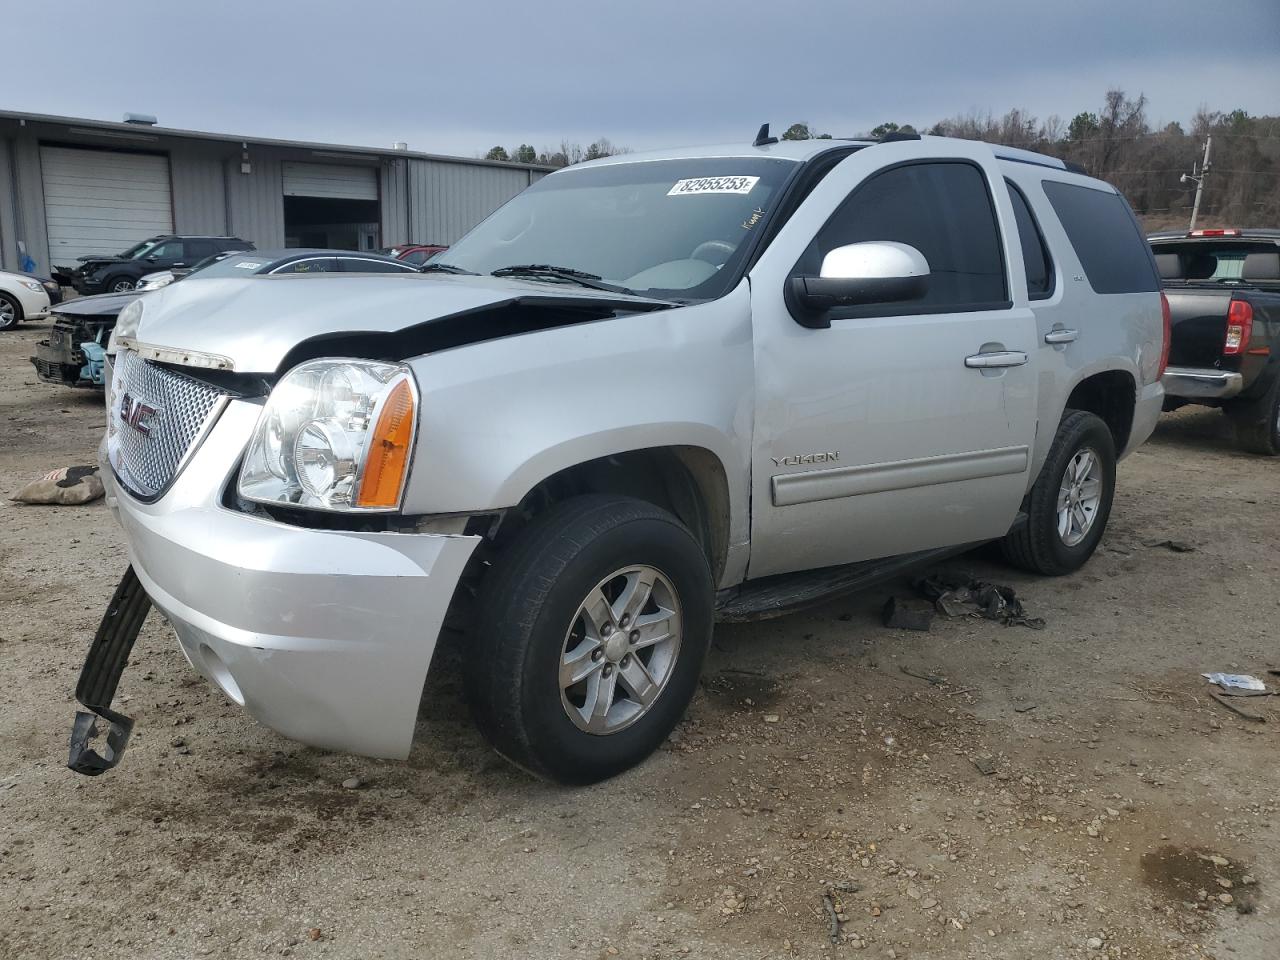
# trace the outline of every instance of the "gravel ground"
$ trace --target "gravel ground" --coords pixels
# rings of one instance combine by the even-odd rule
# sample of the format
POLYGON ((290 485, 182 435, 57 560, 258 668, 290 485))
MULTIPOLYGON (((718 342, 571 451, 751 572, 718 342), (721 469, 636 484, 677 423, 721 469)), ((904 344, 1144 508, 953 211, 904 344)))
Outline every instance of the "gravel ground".
MULTIPOLYGON (((534 781, 492 755, 471 727, 449 656, 428 682, 415 749, 405 764, 327 754, 286 741, 257 725, 189 670, 159 617, 149 619, 119 693, 138 727, 123 766, 98 779, 77 778, 64 767, 75 677, 100 614, 126 562, 121 536, 104 507, 0 507, 0 958, 378 957, 895 958, 1275 958, 1280 929, 1273 891, 1280 880, 1280 707, 1272 698, 1244 701, 1269 722, 1247 722, 1209 699, 1200 671, 1280 668, 1275 629, 1280 609, 1280 464, 1237 453, 1221 415, 1195 410, 1165 417, 1152 441, 1121 466, 1116 506, 1103 548, 1081 573, 1055 580, 1028 577, 975 553, 951 565, 1015 586, 1044 631, 971 620, 938 620, 927 634, 883 629, 877 610, 904 582, 775 622, 719 627, 700 694, 668 745, 641 768, 595 788, 565 790, 534 781), (1192 545, 1191 553, 1148 544, 1169 538, 1192 545), (901 669, 946 679, 935 685, 901 669)), ((90 461, 101 429, 101 397, 38 383, 25 359, 47 323, 0 336, 0 492, 56 467, 90 461)))

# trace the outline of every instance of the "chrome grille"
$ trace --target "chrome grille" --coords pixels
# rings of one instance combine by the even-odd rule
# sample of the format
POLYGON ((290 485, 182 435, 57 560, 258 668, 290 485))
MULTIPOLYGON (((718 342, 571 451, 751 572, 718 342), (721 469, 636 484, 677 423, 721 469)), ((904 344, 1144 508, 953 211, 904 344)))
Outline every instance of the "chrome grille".
POLYGON ((108 424, 108 456, 117 476, 131 491, 145 499, 154 499, 164 492, 176 477, 195 446, 216 419, 227 396, 215 387, 189 376, 142 359, 133 351, 119 350, 113 371, 108 424))

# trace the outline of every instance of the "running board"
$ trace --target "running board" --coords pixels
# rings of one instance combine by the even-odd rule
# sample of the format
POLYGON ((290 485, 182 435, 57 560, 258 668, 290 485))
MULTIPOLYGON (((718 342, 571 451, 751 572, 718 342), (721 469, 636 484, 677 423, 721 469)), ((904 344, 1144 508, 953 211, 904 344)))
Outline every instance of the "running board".
POLYGON ((743 583, 739 586, 719 591, 716 600, 716 619, 720 622, 742 622, 772 619, 803 610, 841 596, 860 591, 920 566, 938 562, 980 546, 985 540, 962 545, 940 548, 852 564, 777 575, 743 583))

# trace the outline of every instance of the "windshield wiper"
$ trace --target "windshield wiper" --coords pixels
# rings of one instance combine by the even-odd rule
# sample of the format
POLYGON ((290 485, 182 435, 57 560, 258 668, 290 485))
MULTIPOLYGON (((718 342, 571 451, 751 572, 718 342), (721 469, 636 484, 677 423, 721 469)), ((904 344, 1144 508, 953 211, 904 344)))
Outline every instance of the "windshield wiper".
POLYGON ((564 280, 586 287, 604 291, 634 295, 634 291, 622 286, 605 282, 600 276, 572 268, 545 264, 524 264, 501 267, 492 271, 491 275, 497 277, 528 277, 534 279, 542 277, 564 280))
POLYGON ((442 262, 428 262, 419 267, 419 272, 441 272, 453 274, 476 275, 473 271, 470 271, 453 264, 442 262))

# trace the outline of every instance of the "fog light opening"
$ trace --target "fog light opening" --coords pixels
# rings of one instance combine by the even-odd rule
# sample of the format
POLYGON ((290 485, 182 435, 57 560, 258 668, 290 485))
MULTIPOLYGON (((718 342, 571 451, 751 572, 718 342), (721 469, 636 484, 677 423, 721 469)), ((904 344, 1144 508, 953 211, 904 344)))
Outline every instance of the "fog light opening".
POLYGON ((243 695, 230 670, 216 653, 206 644, 200 644, 199 653, 206 672, 228 697, 240 706, 244 706, 245 702, 243 695))

